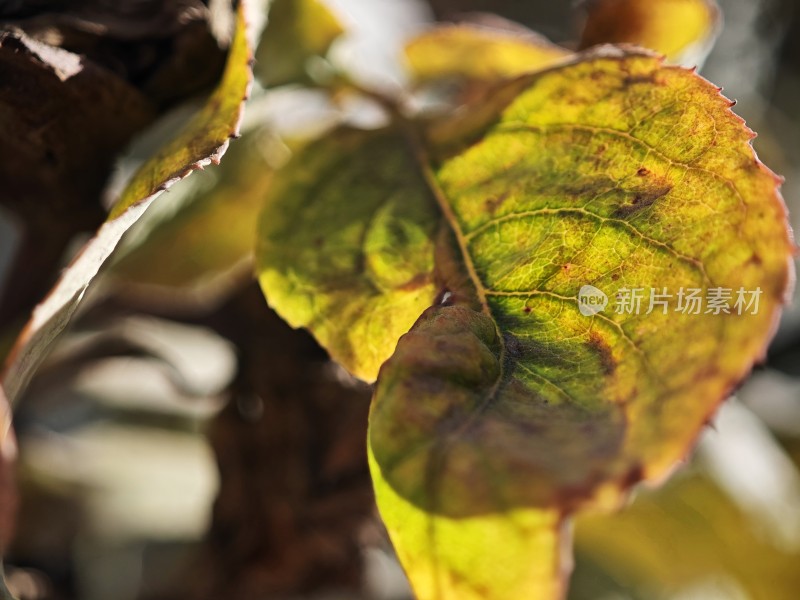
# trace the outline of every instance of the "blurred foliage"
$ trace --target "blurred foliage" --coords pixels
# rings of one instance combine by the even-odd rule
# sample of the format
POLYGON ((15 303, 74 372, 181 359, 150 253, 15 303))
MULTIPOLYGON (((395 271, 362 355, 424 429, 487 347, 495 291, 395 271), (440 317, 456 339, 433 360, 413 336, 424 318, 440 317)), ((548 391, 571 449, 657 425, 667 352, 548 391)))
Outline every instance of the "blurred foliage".
POLYGON ((267 159, 268 146, 272 140, 268 131, 256 130, 243 134, 242 139, 232 145, 225 160, 209 175, 210 181, 204 181, 196 199, 190 199, 187 207, 157 224, 142 243, 124 253, 114 268, 112 276, 120 282, 138 286, 196 289, 228 273, 250 257, 255 245, 255 224, 262 200, 272 180, 272 169, 267 159))
POLYGON ((721 23, 721 15, 714 0, 662 0, 654 2, 646 0, 587 0, 587 15, 579 47, 586 48, 599 43, 630 43, 649 48, 663 54, 672 62, 690 67, 702 65, 707 54, 711 49, 721 23))
POLYGON ((268 23, 256 52, 256 75, 265 86, 278 86, 293 83, 306 83, 310 81, 308 72, 309 62, 324 56, 335 39, 344 32, 343 27, 322 0, 273 0, 268 17, 268 23))
POLYGON ((436 27, 410 40, 404 50, 411 76, 416 81, 422 82, 451 77, 480 80, 491 82, 545 68, 564 60, 570 52, 531 32, 495 30, 489 27, 464 23, 436 27))
MULTIPOLYGON (((576 546, 579 556, 602 568, 616 581, 639 597, 651 599, 680 597, 694 586, 708 585, 707 598, 746 598, 754 600, 792 600, 800 587, 800 547, 782 549, 765 537, 751 516, 743 512, 726 492, 718 487, 701 470, 679 475, 656 491, 642 490, 630 507, 612 516, 582 517, 577 524, 576 546)), ((597 591, 577 589, 570 598, 588 600, 597 597, 597 591)), ((579 581, 581 563, 578 559, 579 581)))

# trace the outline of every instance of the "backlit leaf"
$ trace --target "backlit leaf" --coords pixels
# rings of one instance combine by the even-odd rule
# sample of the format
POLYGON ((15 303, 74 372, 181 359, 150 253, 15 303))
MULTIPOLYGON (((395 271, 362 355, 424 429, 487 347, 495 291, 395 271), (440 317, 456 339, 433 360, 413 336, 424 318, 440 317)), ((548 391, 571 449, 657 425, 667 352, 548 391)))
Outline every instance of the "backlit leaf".
POLYGON ((528 34, 468 24, 438 26, 418 36, 406 45, 405 54, 412 78, 422 82, 447 77, 455 77, 487 81, 497 80, 543 69, 562 61, 573 53, 552 43, 532 32, 528 34))
POLYGON ((293 327, 307 327, 328 351, 353 374, 368 381, 374 380, 381 363, 392 354, 398 338, 409 329, 421 312, 433 303, 437 290, 433 278, 434 239, 440 218, 435 203, 425 187, 405 138, 397 133, 375 133, 341 129, 301 151, 286 168, 276 174, 266 198, 261 217, 256 255, 260 282, 270 305, 293 327))
POLYGON ((652 55, 604 51, 534 77, 479 140, 431 167, 426 178, 456 239, 479 302, 464 302, 459 294, 425 312, 381 369, 373 402, 369 438, 378 503, 399 554, 420 598, 559 598, 563 590, 552 567, 565 541, 557 520, 587 505, 607 507, 617 504, 637 480, 662 478, 687 452, 707 418, 763 355, 790 283, 792 246, 775 176, 757 160, 749 143, 753 136, 715 88, 686 69, 665 67, 652 55), (492 541, 510 523, 520 522, 520 536, 532 544, 509 564, 492 541), (677 312, 680 290, 697 289, 704 302, 698 315, 677 312), (738 291, 760 294, 758 309, 735 306, 738 291), (715 290, 731 293, 726 313, 712 310, 715 290), (482 561, 516 575, 494 584, 482 561), (593 286, 595 299, 607 295, 608 305, 579 303, 586 286, 593 286), (639 310, 626 311, 627 290, 637 289, 643 297, 639 310), (651 290, 672 296, 650 307, 651 290), (469 543, 452 526, 455 522, 470 528, 469 543), (541 522, 538 538, 529 528, 541 522))
POLYGON ((588 0, 587 5, 587 17, 581 40, 581 48, 606 43, 629 43, 649 48, 665 55, 669 61, 689 67, 701 65, 713 45, 721 25, 721 14, 714 0, 588 0))
POLYGON ((2 379, 8 397, 13 402, 27 383, 53 341, 66 326, 81 300, 89 284, 124 234, 138 219, 154 199, 168 187, 194 170, 218 161, 227 148, 230 138, 237 134, 243 103, 247 95, 251 78, 251 52, 246 36, 245 3, 241 3, 237 20, 237 27, 222 80, 201 110, 182 132, 142 166, 132 179, 111 212, 110 217, 79 253, 43 302, 38 305, 7 360, 2 379))

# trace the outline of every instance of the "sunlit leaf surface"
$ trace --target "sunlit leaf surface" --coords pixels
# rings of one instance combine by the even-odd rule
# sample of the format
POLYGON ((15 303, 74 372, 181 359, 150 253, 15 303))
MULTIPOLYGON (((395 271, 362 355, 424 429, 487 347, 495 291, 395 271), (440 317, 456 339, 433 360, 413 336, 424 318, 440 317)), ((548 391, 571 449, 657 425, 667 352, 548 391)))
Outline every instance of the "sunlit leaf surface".
POLYGON ((289 166, 277 173, 266 198, 260 222, 257 256, 259 278, 269 303, 292 327, 307 327, 327 350, 352 373, 365 380, 374 380, 380 365, 392 354, 398 338, 409 329, 421 312, 433 303, 437 290, 433 278, 434 238, 439 222, 439 213, 417 168, 407 140, 399 133, 374 133, 340 129, 326 139, 312 144, 293 159, 289 166))
POLYGON ((369 436, 379 505, 402 561, 422 598, 462 598, 559 597, 561 577, 549 568, 562 545, 554 513, 563 516, 587 504, 612 506, 636 480, 660 478, 685 454, 707 418, 763 354, 788 287, 792 246, 775 176, 757 161, 749 142, 753 136, 715 88, 686 69, 665 67, 651 55, 605 53, 536 76, 478 141, 432 168, 427 179, 453 232, 479 302, 463 301, 460 291, 423 315, 379 373, 369 436), (502 568, 516 572, 504 587, 460 556, 495 561, 493 539, 513 522, 542 522, 542 535, 552 541, 549 553, 533 547, 502 568), (695 288, 702 301, 698 314, 686 309, 686 295, 695 288), (472 530, 468 543, 451 528, 455 521, 472 530), (531 564, 551 579, 530 582, 531 564), (608 303, 584 302, 590 296, 608 303))

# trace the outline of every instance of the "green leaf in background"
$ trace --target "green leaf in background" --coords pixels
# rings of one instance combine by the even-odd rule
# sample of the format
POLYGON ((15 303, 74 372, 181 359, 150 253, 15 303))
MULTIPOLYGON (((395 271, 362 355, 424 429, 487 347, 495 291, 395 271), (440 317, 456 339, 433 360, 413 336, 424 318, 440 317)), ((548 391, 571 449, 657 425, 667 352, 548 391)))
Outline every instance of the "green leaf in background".
POLYGON ((454 236, 480 302, 431 307, 399 343, 394 356, 381 368, 372 408, 369 439, 379 507, 398 553, 420 598, 559 598, 566 565, 554 559, 566 543, 559 519, 587 505, 615 506, 637 480, 662 478, 686 453, 709 416, 763 355, 790 283, 792 247, 777 178, 757 160, 750 144, 753 136, 714 87, 688 70, 665 66, 652 55, 606 51, 535 76, 478 141, 433 167, 426 177, 454 236), (508 562, 495 563, 495 540, 509 520, 526 522, 524 539, 530 539, 530 523, 543 523, 538 539, 551 541, 547 552, 537 543, 508 562), (729 290, 728 309, 714 311, 711 299, 697 314, 678 311, 680 292, 695 289, 706 299, 729 290), (587 284, 609 304, 584 313, 578 299, 587 284), (758 309, 738 311, 734 304, 738 290, 760 294, 758 309), (502 583, 473 565, 486 560, 509 574, 502 583), (646 297, 638 308, 631 301, 631 289, 646 297), (468 545, 454 525, 471 530, 468 545), (666 304, 647 305, 655 291, 666 304), (531 581, 532 569, 544 579, 531 581))
POLYGON ((257 216, 273 175, 273 170, 267 159, 265 146, 271 139, 266 131, 257 129, 243 135, 229 150, 219 168, 205 174, 210 180, 177 214, 157 224, 144 241, 122 257, 113 267, 112 275, 116 281, 135 288, 143 286, 151 292, 155 289, 182 291, 203 296, 216 295, 216 288, 225 283, 226 277, 244 265, 252 254, 255 243, 257 216))
POLYGON ((528 34, 468 24, 438 26, 417 36, 406 45, 405 54, 410 74, 415 81, 424 82, 451 77, 490 82, 544 69, 564 61, 573 52, 555 45, 532 31, 528 34))
POLYGON ((276 173, 261 213, 256 257, 260 283, 270 305, 293 327, 307 327, 336 360, 358 377, 371 382, 376 377, 379 366, 392 354, 398 338, 409 329, 422 311, 433 303, 438 289, 434 281, 434 245, 440 219, 436 205, 426 189, 404 135, 393 132, 378 133, 340 129, 298 153, 287 167, 276 173))
POLYGON ((51 344, 66 326, 79 304, 89 284, 115 248, 123 235, 139 218, 155 198, 176 181, 213 162, 218 163, 231 138, 237 136, 244 102, 248 94, 251 78, 251 51, 246 34, 245 3, 240 3, 236 28, 222 80, 198 114, 178 135, 138 170, 113 208, 107 221, 79 253, 43 302, 37 306, 30 320, 19 337, 6 363, 2 378, 7 395, 12 402, 17 398, 44 357, 51 344))
POLYGON ((627 588, 640 592, 642 598, 670 598, 702 585, 733 586, 737 595, 716 597, 745 597, 751 600, 794 600, 800 587, 800 551, 796 548, 783 548, 770 541, 759 525, 707 476, 695 471, 677 477, 658 490, 642 490, 632 504, 623 511, 612 515, 588 515, 576 520, 576 548, 581 556, 590 559, 627 588))
POLYGON ((634 44, 649 48, 665 55, 670 62, 690 67, 701 65, 712 47, 720 29, 722 17, 715 0, 590 0, 586 3, 587 15, 579 47, 584 48, 603 43, 634 44))
POLYGON ((255 71, 257 77, 266 86, 276 86, 294 83, 306 83, 309 79, 307 69, 308 60, 314 57, 324 57, 333 41, 344 32, 343 27, 321 0, 273 0, 270 6, 267 25, 257 49, 255 71))

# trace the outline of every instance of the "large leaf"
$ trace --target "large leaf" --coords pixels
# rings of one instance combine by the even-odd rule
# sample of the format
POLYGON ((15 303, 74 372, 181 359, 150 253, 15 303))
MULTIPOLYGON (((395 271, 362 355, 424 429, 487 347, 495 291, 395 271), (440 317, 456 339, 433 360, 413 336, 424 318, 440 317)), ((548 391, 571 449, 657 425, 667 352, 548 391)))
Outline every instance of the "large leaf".
POLYGON ((361 379, 374 380, 380 365, 392 354, 398 338, 409 329, 422 311, 433 303, 437 292, 433 274, 433 242, 439 219, 437 208, 425 186, 405 138, 397 132, 379 133, 340 129, 324 140, 311 145, 294 157, 288 167, 278 172, 267 195, 261 217, 256 255, 260 283, 271 306, 293 327, 307 327, 336 360, 361 379))
POLYGON ((423 82, 448 77, 454 77, 487 81, 492 81, 531 72, 552 66, 570 56, 571 52, 552 43, 532 32, 525 33, 469 24, 439 26, 423 33, 411 40, 405 48, 406 58, 411 75, 415 80, 423 82))
POLYGON ((590 0, 586 3, 587 15, 581 39, 581 48, 604 43, 629 43, 649 48, 663 54, 672 62, 689 67, 700 65, 712 47, 721 26, 721 14, 715 0, 590 0))
POLYGON ((557 556, 565 541, 560 518, 586 505, 616 505, 636 480, 662 478, 685 454, 708 417, 764 353, 791 278, 791 242, 776 177, 757 160, 749 143, 753 136, 715 88, 688 70, 665 66, 653 55, 604 52, 534 77, 479 140, 433 167, 426 177, 453 232, 479 302, 465 304, 458 295, 426 311, 380 371, 372 410, 369 438, 378 503, 399 555, 420 598, 557 598, 562 592, 557 556), (703 305, 699 314, 676 313, 678 292, 692 288, 705 297, 727 290, 732 294, 727 313, 703 305), (648 312, 649 293, 638 312, 625 310, 626 289, 665 290, 674 296, 648 312), (496 538, 515 527, 521 541, 515 557, 496 552, 496 538), (578 303, 587 284, 608 295, 608 307, 578 303), (761 292, 758 309, 737 310, 734 303, 738 292, 761 292), (495 569, 476 567, 487 560, 495 569))
POLYGON ((243 2, 239 10, 236 32, 230 48, 227 65, 220 84, 194 119, 169 143, 139 169, 115 205, 108 219, 72 262, 48 296, 35 310, 8 359, 2 380, 11 402, 18 396, 42 359, 47 349, 66 325, 80 302, 87 287, 126 231, 165 189, 194 170, 219 160, 226 149, 230 139, 237 134, 243 104, 248 92, 251 76, 251 52, 247 39, 243 2))

